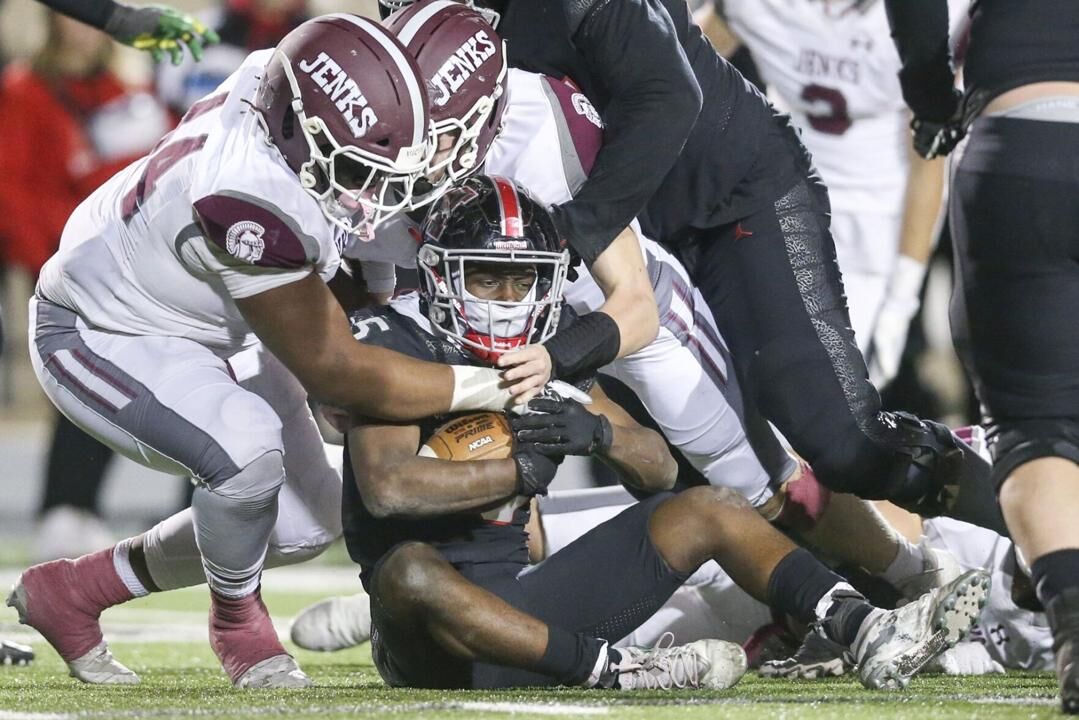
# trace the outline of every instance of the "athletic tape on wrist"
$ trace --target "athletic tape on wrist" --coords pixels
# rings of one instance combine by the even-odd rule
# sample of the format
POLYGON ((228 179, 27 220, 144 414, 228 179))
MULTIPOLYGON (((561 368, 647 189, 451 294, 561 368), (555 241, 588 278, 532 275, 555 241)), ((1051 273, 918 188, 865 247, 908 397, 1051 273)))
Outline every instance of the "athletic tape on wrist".
POLYGON ((506 409, 512 399, 508 389, 501 387, 501 374, 496 369, 470 366, 452 365, 454 380, 454 387, 449 412, 459 412, 469 410, 481 410, 502 411, 506 409))
POLYGON ((568 378, 595 371, 616 359, 620 346, 620 331, 616 322, 608 315, 602 312, 592 312, 582 316, 574 323, 559 331, 544 344, 552 360, 553 375, 558 378, 568 378))

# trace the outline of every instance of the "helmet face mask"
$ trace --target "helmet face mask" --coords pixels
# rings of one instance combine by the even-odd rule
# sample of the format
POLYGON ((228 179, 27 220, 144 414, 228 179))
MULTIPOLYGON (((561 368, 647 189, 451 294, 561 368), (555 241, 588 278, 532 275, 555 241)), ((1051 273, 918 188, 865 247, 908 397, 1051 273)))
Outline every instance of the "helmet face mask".
MULTIPOLYGON (((421 182, 419 191, 412 194, 411 209, 418 209, 429 205, 440 197, 449 186, 475 173, 483 163, 491 141, 484 142, 484 131, 490 129, 491 139, 497 134, 499 127, 489 128, 491 124, 500 125, 502 106, 506 92, 505 81, 509 67, 504 60, 496 82, 498 86, 493 95, 480 96, 471 109, 459 117, 444 117, 433 122, 434 150, 425 177, 421 182)), ((505 58, 505 42, 501 56, 505 58)), ((439 115, 436 107, 434 114, 439 115)))
POLYGON ((415 189, 409 209, 419 209, 435 202, 450 185, 471 175, 481 167, 492 144, 500 129, 507 98, 508 64, 506 46, 483 16, 469 4, 450 0, 422 0, 401 4, 406 8, 386 19, 385 23, 415 57, 431 101, 432 130, 434 151, 426 174, 415 189))
POLYGON ((296 122, 307 143, 310 158, 301 165, 298 173, 301 185, 318 203, 327 219, 341 230, 366 240, 372 239, 374 228, 390 216, 408 206, 417 180, 422 177, 431 159, 434 149, 429 140, 425 145, 402 148, 394 162, 354 145, 341 145, 335 138, 322 118, 306 116, 299 85, 291 64, 287 59, 281 64, 293 92, 291 108, 296 117, 296 122))
POLYGON ((393 214, 408 207, 417 182, 424 174, 434 152, 427 94, 415 61, 392 33, 371 20, 341 13, 311 19, 290 32, 278 45, 266 66, 254 103, 270 141, 333 226, 362 240, 372 240, 374 227, 393 214))
POLYGON ((424 226, 424 239, 416 258, 421 280, 420 293, 434 330, 485 362, 493 364, 501 354, 530 344, 543 343, 555 333, 559 323, 570 253, 562 249, 548 212, 507 179, 476 176, 451 189, 436 205, 424 226), (507 211, 502 202, 511 195, 516 206, 507 211))

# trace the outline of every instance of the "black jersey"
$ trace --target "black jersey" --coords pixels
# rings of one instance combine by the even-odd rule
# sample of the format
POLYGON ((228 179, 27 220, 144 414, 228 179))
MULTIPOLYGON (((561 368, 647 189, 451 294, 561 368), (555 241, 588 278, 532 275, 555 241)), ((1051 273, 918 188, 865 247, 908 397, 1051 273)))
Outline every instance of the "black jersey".
MULTIPOLYGON (((521 502, 508 522, 487 521, 481 514, 460 514, 418 519, 375 518, 367 511, 356 485, 346 444, 343 469, 342 514, 344 536, 350 557, 361 566, 361 580, 366 588, 376 562, 398 543, 413 540, 431 543, 452 563, 528 563, 527 536, 523 528, 529 517, 528 502, 521 502)), ((424 361, 460 365, 479 364, 471 355, 446 338, 432 332, 428 320, 421 315, 418 297, 413 293, 396 299, 391 306, 362 309, 350 317, 354 336, 361 342, 387 348, 424 361)), ((471 412, 432 416, 420 422, 422 444, 437 428, 455 417, 471 412)), ((573 312, 564 307, 562 324, 573 320, 573 312)), ((576 384, 583 389, 591 389, 592 379, 576 384)))
POLYGON ((1034 2, 1017 2, 1013 0, 979 0, 972 11, 970 42, 964 64, 964 79, 968 92, 979 92, 991 97, 1021 85, 1043 81, 1079 81, 1079 3, 1074 0, 1038 0, 1034 2))
MULTIPOLYGON (((639 213, 645 233, 670 243, 690 227, 709 228, 743 216, 770 199, 755 190, 755 182, 784 183, 788 178, 775 178, 755 165, 775 128, 774 112, 764 97, 718 54, 692 21, 684 0, 628 0, 588 3, 559 0, 508 0, 498 30, 506 40, 511 66, 573 80, 600 110, 606 124, 604 145, 590 177, 573 202, 586 199, 610 208, 605 220, 622 224, 608 228, 602 248, 576 248, 587 261, 595 257, 635 213, 639 213), (681 131, 686 102, 661 93, 637 99, 629 108, 618 102, 647 83, 656 69, 663 69, 665 92, 687 93, 670 67, 672 55, 684 58, 703 97, 703 105, 673 166, 659 167, 657 156, 669 150, 664 143, 681 131), (677 47, 672 48, 656 35, 634 36, 632 28, 648 23, 669 28, 677 47), (574 30, 564 5, 590 6, 591 10, 574 30), (641 198, 635 190, 652 182, 651 194, 641 198)), ((582 241, 571 235, 571 244, 582 241)))
MULTIPOLYGON (((1041 0, 1024 2, 1015 0, 976 0, 971 11, 970 36, 964 64, 964 79, 968 101, 967 115, 976 114, 993 97, 1018 86, 1041 81, 1079 81, 1079 4, 1073 0, 1041 0)), ((892 32, 903 63, 900 79, 905 100, 917 116, 934 120, 945 120, 956 111, 952 91, 954 80, 948 49, 947 0, 886 0, 892 32)))

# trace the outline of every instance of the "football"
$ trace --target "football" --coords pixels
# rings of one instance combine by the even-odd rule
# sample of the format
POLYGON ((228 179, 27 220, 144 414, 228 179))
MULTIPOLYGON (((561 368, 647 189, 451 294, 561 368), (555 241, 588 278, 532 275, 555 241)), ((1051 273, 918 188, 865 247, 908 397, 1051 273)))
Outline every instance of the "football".
POLYGON ((418 455, 454 461, 467 461, 487 459, 504 459, 511 455, 513 443, 513 435, 507 418, 504 413, 484 412, 457 418, 439 427, 420 449, 418 455))

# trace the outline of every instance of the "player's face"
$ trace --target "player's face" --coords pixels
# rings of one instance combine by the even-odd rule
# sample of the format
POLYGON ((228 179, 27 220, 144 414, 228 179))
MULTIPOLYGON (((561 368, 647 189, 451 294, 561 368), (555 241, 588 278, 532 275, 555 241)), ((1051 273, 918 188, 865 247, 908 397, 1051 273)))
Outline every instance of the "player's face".
POLYGON ((438 141, 438 146, 430 164, 433 170, 426 175, 427 180, 432 184, 440 182, 446 174, 448 167, 445 162, 449 157, 453 150, 461 133, 455 130, 451 132, 447 132, 439 134, 438 141))
POLYGON ((520 302, 526 297, 536 281, 536 270, 532 265, 488 264, 475 263, 468 266, 465 272, 465 288, 474 296, 483 300, 506 302, 520 302))

